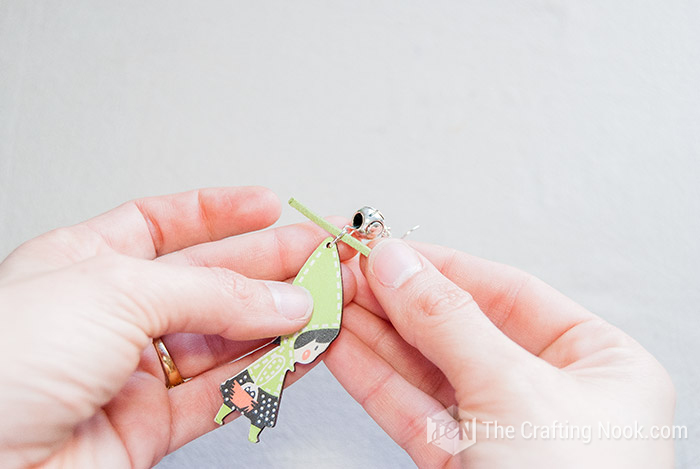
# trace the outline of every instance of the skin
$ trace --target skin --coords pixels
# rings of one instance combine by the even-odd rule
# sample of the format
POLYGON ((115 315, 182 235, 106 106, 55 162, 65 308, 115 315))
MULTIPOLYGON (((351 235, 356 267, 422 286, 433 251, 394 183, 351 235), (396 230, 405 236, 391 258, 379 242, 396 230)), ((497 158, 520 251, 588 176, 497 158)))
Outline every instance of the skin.
POLYGON ((369 259, 351 263, 359 286, 353 304, 345 309, 342 332, 325 357, 325 363, 343 386, 420 467, 467 467, 471 468, 548 467, 673 468, 673 441, 668 439, 642 440, 595 439, 587 445, 575 440, 552 441, 525 439, 485 438, 485 422, 494 421, 519 428, 523 421, 545 426, 557 421, 579 426, 590 425, 597 431, 598 422, 609 422, 613 425, 634 425, 635 421, 649 430, 651 426, 672 425, 676 395, 670 378, 660 364, 633 339, 534 277, 519 270, 442 247, 387 239, 374 247, 369 259), (458 407, 463 417, 473 416, 477 422, 477 444, 454 456, 426 442, 426 419, 452 404, 458 407))
MULTIPOLYGON (((0 392, 0 459, 3 467, 150 467, 175 449, 219 426, 212 420, 220 405, 219 383, 242 370, 270 348, 264 348, 234 363, 229 362, 268 343, 271 337, 300 330, 309 319, 289 320, 277 313, 268 287, 257 279, 284 281, 293 277, 327 234, 311 223, 296 225, 240 236, 273 224, 280 214, 280 202, 268 189, 254 187, 211 189, 133 201, 77 226, 55 230, 19 246, 0 266, 0 368, 4 373, 0 392), (151 340, 162 336, 182 375, 190 380, 168 391, 151 340)), ((349 299, 355 294, 352 273, 347 273, 345 296, 349 299)), ((286 382, 291 384, 311 366, 302 366, 286 382)), ((347 247, 340 250, 341 260, 355 253, 347 247)))
MULTIPOLYGON (((218 426, 212 420, 221 403, 217 386, 269 350, 268 338, 303 328, 306 319, 291 321, 277 314, 269 291, 259 280, 290 281, 326 234, 310 223, 242 235, 274 223, 281 209, 275 196, 263 188, 223 188, 138 200, 74 227, 59 229, 23 244, 0 265, 0 365, 4 381, 0 391, 0 459, 5 467, 150 467, 170 452, 218 426), (151 341, 162 336, 180 371, 191 380, 168 391, 151 341), (259 348, 239 361, 230 361, 259 348)), ((482 422, 496 419, 506 426, 528 420, 546 425, 556 420, 579 424, 608 420, 623 425, 635 420, 646 426, 672 424, 675 390, 663 368, 634 340, 535 278, 514 269, 437 246, 389 240, 375 246, 369 259, 352 258, 354 252, 342 243, 344 298, 352 302, 345 308, 342 331, 324 356, 327 366, 348 391, 420 467, 673 467, 673 441, 598 441, 586 446, 573 442, 488 440, 477 434, 477 444, 454 457, 425 441, 426 418, 453 404, 482 422), (419 268, 410 268, 412 256, 419 260, 419 268), (391 246, 402 245, 399 257, 391 246)), ((286 381, 290 384, 313 365, 301 365, 286 381)))

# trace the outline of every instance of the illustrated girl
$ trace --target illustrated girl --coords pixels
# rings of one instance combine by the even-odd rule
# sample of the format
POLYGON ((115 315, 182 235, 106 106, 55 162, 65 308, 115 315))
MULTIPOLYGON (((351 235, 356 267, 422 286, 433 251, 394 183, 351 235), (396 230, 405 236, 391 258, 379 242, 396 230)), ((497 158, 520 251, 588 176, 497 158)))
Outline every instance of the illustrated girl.
POLYGON ((273 427, 276 422, 279 402, 287 371, 294 371, 295 363, 307 364, 313 362, 320 354, 324 352, 339 332, 339 329, 312 329, 282 340, 279 346, 270 351, 245 370, 221 384, 221 391, 224 401, 215 420, 221 424, 223 418, 235 409, 239 411, 250 420, 249 441, 258 443, 258 434, 266 427, 273 427))
POLYGON ((307 364, 313 362, 320 354, 324 352, 339 333, 342 313, 342 286, 337 247, 329 243, 333 238, 329 238, 313 252, 293 283, 308 289, 313 298, 314 308, 310 322, 300 332, 280 337, 278 346, 269 351, 240 373, 221 384, 220 389, 224 401, 215 418, 216 423, 223 424, 224 417, 237 410, 249 419, 251 424, 248 439, 252 442, 258 443, 260 432, 266 427, 274 427, 278 415, 279 403, 287 371, 294 371, 296 363, 307 364))

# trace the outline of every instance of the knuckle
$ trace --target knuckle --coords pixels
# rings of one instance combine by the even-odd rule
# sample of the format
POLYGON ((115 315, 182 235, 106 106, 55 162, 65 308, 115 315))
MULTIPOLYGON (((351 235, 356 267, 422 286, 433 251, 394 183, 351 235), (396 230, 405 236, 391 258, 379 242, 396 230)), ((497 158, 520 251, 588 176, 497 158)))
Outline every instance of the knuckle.
POLYGON ((427 317, 439 317, 450 316, 469 307, 474 301, 470 294, 452 284, 443 284, 443 285, 426 288, 418 295, 417 301, 417 305, 420 311, 427 317))
POLYGON ((243 275, 228 269, 217 267, 213 267, 212 271, 223 291, 234 301, 245 306, 250 306, 254 304, 256 296, 256 292, 249 280, 243 275))

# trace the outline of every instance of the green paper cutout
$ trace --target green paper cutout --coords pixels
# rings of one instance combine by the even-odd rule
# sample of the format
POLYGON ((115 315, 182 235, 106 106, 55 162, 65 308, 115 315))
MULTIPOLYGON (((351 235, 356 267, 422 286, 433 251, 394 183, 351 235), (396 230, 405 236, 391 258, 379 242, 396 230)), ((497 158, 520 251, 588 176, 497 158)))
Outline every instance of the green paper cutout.
MULTIPOLYGON (((324 219, 309 210, 308 208, 292 197, 288 202, 295 209, 335 237, 340 234, 341 230, 324 219)), ((348 233, 339 239, 346 243, 365 256, 369 256, 371 249, 348 233)))
POLYGON ((249 441, 257 443, 261 431, 266 427, 273 427, 276 423, 281 395, 287 372, 295 370, 295 363, 311 363, 326 349, 339 333, 342 319, 343 295, 340 262, 337 246, 328 246, 333 237, 327 237, 317 248, 307 260, 292 284, 304 287, 311 293, 314 304, 311 320, 301 331, 280 337, 279 345, 268 352, 235 376, 230 378, 221 384, 220 388, 224 401, 215 418, 216 422, 221 425, 225 417, 237 409, 250 420, 249 441))

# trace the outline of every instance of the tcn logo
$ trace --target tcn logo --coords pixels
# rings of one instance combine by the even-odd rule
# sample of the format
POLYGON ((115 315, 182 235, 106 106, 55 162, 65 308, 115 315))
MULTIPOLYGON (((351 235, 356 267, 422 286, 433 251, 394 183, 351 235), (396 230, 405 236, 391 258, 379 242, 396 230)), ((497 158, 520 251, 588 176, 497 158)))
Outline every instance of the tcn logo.
POLYGON ((459 417, 459 410, 456 406, 452 406, 428 418, 427 419, 427 442, 437 446, 450 454, 454 455, 464 450, 473 445, 476 441, 476 419, 463 413, 461 419, 459 417))

